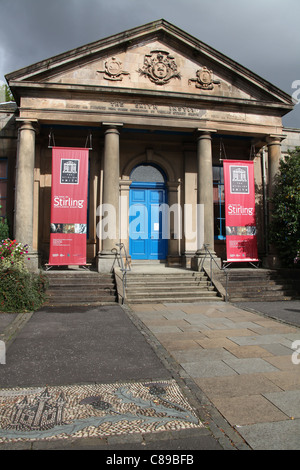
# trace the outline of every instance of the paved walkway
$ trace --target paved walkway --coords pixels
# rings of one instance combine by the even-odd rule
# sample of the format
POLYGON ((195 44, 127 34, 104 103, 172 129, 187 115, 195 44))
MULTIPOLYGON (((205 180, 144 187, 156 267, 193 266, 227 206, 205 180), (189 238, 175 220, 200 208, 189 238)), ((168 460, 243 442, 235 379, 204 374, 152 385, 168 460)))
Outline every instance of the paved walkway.
MULTIPOLYGON (((47 308, 33 314, 17 315, 0 314, 0 337, 8 345, 6 365, 0 365, 0 450, 9 448, 36 449, 78 449, 125 450, 268 449, 300 450, 300 356, 292 345, 294 341, 300 341, 300 328, 268 317, 247 308, 221 302, 142 305, 55 309, 47 308), (23 403, 29 406, 41 398, 48 401, 54 410, 64 405, 66 422, 53 422, 54 427, 44 430, 33 426, 26 429, 14 425, 16 407, 23 403), (65 433, 64 440, 60 438, 62 429, 65 433)), ((299 309, 300 303, 284 302, 284 308, 290 306, 294 313, 299 309)), ((267 309, 279 312, 281 303, 270 303, 267 309)))
MULTIPOLYGON (((292 362, 293 352, 296 362, 300 359, 300 354, 291 346, 294 341, 299 341, 297 349, 300 349, 300 329, 228 303, 182 304, 131 305, 132 311, 178 365, 181 377, 191 378, 219 412, 252 449, 287 449, 300 450, 300 364, 292 362)), ((300 303, 293 302, 293 309, 299 310, 300 303)), ((269 311, 276 306, 271 301, 268 306, 269 311)), ((287 308, 288 302, 283 303, 287 308)))
POLYGON ((105 451, 118 450, 209 450, 220 450, 232 447, 231 440, 220 432, 215 436, 203 421, 198 412, 199 404, 189 389, 170 367, 159 356, 157 348, 151 346, 144 331, 138 328, 130 311, 116 304, 111 306, 66 308, 44 308, 32 314, 0 314, 0 339, 6 343, 6 364, 0 364, 0 450, 15 449, 89 449, 105 451))

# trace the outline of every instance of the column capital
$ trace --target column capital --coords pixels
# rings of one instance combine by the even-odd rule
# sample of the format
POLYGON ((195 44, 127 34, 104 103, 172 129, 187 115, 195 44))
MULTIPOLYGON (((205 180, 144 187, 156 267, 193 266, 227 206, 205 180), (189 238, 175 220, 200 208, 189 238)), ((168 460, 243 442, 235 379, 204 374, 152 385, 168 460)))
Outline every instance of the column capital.
POLYGON ((38 132, 38 124, 39 124, 37 119, 20 118, 16 118, 16 121, 18 125, 18 129, 21 130, 30 130, 36 132, 38 132))
POLYGON ((111 128, 118 128, 123 127, 123 123, 107 122, 103 122, 100 124, 104 127, 111 128))
POLYGON ((218 131, 214 129, 201 128, 197 128, 196 131, 199 137, 204 136, 211 137, 211 134, 215 133, 218 131))
POLYGON ((266 137, 266 141, 268 146, 271 145, 280 145, 283 139, 284 140, 287 136, 288 135, 278 134, 273 134, 266 137))
POLYGON ((169 192, 177 192, 179 187, 181 186, 181 181, 168 181, 167 184, 166 183, 169 192))

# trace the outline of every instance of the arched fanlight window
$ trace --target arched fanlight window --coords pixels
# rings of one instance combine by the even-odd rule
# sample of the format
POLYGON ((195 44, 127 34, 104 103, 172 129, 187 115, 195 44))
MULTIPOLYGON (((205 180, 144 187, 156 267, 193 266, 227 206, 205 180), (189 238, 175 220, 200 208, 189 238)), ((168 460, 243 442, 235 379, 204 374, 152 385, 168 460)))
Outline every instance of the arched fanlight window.
POLYGON ((141 164, 133 169, 131 173, 130 178, 132 182, 146 182, 161 183, 165 183, 165 178, 162 172, 156 167, 152 165, 146 164, 141 164))

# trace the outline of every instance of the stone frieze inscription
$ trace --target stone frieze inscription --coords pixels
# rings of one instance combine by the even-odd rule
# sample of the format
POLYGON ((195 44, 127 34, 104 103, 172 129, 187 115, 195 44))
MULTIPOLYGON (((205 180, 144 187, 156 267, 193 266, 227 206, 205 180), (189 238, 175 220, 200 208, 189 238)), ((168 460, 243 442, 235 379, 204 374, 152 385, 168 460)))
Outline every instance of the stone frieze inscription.
POLYGON ((120 101, 110 101, 112 102, 107 102, 106 106, 101 105, 101 111, 113 112, 118 113, 126 113, 141 115, 173 116, 179 116, 185 118, 200 118, 205 112, 205 110, 193 107, 183 106, 178 106, 164 105, 145 103, 141 102, 137 103, 131 103, 120 101))

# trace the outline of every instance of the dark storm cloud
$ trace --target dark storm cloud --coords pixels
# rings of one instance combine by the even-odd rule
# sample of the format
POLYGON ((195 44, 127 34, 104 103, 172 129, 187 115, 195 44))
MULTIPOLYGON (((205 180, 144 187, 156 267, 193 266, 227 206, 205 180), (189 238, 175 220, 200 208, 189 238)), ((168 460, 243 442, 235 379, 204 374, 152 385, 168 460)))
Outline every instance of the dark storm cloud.
MULTIPOLYGON (((293 94, 292 82, 300 79, 300 63, 299 59, 300 41, 299 25, 300 9, 300 0, 254 0, 250 2, 243 0, 84 0, 0 0, 0 80, 4 80, 4 75, 23 67, 71 49, 152 21, 163 18, 243 65, 288 93, 293 94)), ((300 127, 300 103, 285 121, 285 126, 300 127)))

